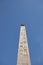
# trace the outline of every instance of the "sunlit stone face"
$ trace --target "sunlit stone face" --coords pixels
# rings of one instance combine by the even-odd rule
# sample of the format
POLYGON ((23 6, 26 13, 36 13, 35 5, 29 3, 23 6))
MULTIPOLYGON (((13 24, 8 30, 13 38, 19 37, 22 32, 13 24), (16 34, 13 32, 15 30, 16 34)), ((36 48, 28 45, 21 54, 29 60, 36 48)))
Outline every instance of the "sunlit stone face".
POLYGON ((28 48, 28 44, 27 39, 25 26, 23 26, 25 25, 21 26, 20 31, 20 37, 19 41, 18 54, 17 61, 17 65, 31 65, 30 60, 29 52, 28 48))

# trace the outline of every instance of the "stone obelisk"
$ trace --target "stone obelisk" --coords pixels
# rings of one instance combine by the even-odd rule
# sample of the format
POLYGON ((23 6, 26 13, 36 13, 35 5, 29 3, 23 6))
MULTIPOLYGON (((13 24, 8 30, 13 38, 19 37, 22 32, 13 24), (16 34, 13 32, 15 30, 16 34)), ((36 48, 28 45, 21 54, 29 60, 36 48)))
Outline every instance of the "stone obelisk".
POLYGON ((20 30, 20 35, 18 48, 18 52, 17 61, 17 65, 31 65, 29 52, 28 43, 27 39, 25 26, 22 24, 21 23, 20 30))

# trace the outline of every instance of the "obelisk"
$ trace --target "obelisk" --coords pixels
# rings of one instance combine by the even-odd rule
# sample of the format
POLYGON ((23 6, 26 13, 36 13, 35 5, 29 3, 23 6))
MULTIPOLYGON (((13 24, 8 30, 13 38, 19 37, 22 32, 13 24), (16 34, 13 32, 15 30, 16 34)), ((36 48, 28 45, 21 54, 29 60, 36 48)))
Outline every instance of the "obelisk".
POLYGON ((26 34, 26 30, 25 25, 21 24, 20 29, 20 35, 18 48, 18 52, 17 61, 17 65, 31 65, 30 56, 28 45, 27 37, 26 34))

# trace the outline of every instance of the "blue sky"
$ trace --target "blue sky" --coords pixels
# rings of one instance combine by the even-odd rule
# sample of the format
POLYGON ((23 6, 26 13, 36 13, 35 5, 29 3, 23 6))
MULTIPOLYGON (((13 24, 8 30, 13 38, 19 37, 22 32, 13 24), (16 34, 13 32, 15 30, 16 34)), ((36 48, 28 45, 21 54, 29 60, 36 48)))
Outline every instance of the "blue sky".
POLYGON ((25 24, 26 28, 28 41, 29 45, 30 54, 31 60, 31 64, 34 65, 43 65, 43 0, 0 0, 0 65, 16 65, 17 57, 17 52, 19 40, 19 36, 20 28, 21 23, 25 24))

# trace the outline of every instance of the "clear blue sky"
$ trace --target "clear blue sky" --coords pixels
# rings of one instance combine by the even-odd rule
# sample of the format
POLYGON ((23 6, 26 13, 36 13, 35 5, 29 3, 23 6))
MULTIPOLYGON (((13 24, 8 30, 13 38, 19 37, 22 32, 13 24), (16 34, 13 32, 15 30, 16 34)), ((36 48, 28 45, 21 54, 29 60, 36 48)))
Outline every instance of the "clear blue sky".
POLYGON ((27 34, 29 46, 30 51, 31 63, 33 65, 43 65, 43 0, 0 0, 0 65, 16 65, 17 56, 17 52, 19 40, 19 36, 20 28, 21 23, 24 23, 26 27, 27 34))

